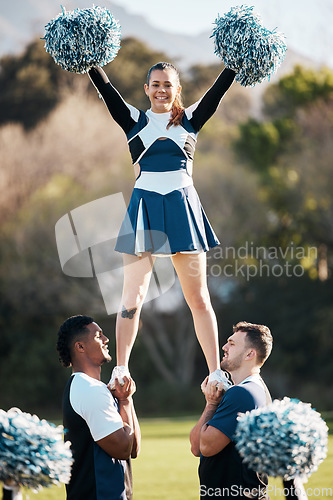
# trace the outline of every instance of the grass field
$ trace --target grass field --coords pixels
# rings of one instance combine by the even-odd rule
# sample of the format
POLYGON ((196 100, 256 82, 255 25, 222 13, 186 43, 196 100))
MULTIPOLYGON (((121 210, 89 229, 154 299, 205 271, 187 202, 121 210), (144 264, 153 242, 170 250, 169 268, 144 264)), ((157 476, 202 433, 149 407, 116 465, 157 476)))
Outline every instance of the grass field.
MULTIPOLYGON (((141 423, 142 435, 142 447, 140 457, 133 461, 134 487, 134 500, 199 500, 199 484, 197 475, 198 459, 191 455, 188 434, 195 422, 189 419, 143 419, 141 423)), ((309 500, 313 499, 332 498, 333 492, 333 435, 329 435, 329 455, 315 473, 310 478, 305 487, 308 491, 309 500)), ((65 500, 64 487, 54 487, 49 489, 45 489, 36 494, 27 491, 26 499, 34 500, 65 500)), ((283 499, 281 480, 270 480, 270 496, 271 500, 283 499)))

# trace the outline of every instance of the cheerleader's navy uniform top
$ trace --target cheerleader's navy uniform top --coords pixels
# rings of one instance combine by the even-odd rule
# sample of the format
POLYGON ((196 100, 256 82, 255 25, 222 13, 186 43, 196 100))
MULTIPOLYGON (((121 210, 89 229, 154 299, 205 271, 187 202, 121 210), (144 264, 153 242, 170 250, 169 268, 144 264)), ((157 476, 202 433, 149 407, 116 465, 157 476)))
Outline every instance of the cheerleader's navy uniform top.
POLYGON ((207 218, 193 184, 192 174, 194 154, 198 133, 207 120, 214 114, 223 96, 234 81, 235 72, 225 68, 212 86, 199 101, 186 109, 179 125, 167 128, 171 113, 155 113, 150 109, 146 112, 139 110, 125 102, 100 68, 92 68, 89 72, 90 78, 101 95, 113 118, 119 124, 126 134, 133 165, 139 165, 140 173, 136 180, 126 216, 121 228, 115 249, 123 253, 139 255, 146 251, 156 255, 169 255, 178 252, 188 253, 206 251, 219 244, 218 240, 207 218))

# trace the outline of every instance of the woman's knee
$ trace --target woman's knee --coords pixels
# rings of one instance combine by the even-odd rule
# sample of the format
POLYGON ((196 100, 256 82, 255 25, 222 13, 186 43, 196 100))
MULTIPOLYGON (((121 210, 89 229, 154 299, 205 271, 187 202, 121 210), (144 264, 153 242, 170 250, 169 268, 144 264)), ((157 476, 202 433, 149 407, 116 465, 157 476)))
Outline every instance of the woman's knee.
POLYGON ((186 299, 189 306, 191 310, 202 311, 208 311, 211 307, 211 302, 209 293, 208 289, 203 289, 205 290, 194 290, 190 293, 188 295, 186 299))

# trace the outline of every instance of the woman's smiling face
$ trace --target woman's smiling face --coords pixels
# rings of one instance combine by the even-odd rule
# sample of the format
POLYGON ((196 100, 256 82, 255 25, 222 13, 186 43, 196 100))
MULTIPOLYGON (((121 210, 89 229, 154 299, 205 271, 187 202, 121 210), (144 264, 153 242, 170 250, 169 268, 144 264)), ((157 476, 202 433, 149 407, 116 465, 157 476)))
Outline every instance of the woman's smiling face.
POLYGON ((152 111, 156 113, 163 113, 171 111, 174 100, 181 90, 178 77, 175 71, 172 69, 156 70, 158 69, 152 71, 150 76, 149 85, 145 84, 145 91, 150 100, 152 111))

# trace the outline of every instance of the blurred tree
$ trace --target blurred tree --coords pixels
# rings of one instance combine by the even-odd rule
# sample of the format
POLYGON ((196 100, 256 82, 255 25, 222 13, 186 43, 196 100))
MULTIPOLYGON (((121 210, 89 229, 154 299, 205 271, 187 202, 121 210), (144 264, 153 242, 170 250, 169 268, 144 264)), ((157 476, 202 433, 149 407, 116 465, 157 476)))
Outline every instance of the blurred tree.
POLYGON ((333 156, 333 99, 330 101, 317 103, 298 113, 295 122, 299 131, 290 145, 290 151, 281 155, 276 164, 269 167, 269 175, 266 182, 266 194, 270 197, 272 206, 278 217, 276 226, 276 230, 280 240, 293 236, 301 243, 315 244, 318 248, 323 244, 333 250, 333 202, 331 194, 333 190, 332 160, 333 156))
POLYGON ((294 148, 290 144, 293 140, 297 141, 299 136, 304 135, 299 123, 299 111, 318 105, 322 102, 329 103, 333 95, 333 72, 326 68, 316 71, 296 66, 291 74, 284 77, 277 83, 269 86, 264 95, 264 107, 265 121, 259 121, 251 118, 240 125, 240 137, 235 142, 235 148, 243 159, 250 162, 252 166, 265 175, 268 168, 276 162, 279 156, 288 150, 294 148))
POLYGON ((271 390, 274 397, 296 397, 312 404, 323 410, 331 410, 333 393, 331 381, 333 374, 333 366, 331 360, 333 355, 332 314, 333 288, 332 278, 324 282, 316 281, 305 275, 301 277, 296 276, 275 278, 271 276, 265 277, 259 275, 250 282, 245 282, 232 291, 226 300, 221 302, 216 309, 221 327, 221 345, 229 335, 233 325, 242 320, 265 324, 271 329, 274 341, 272 354, 263 368, 263 375, 271 390))
POLYGON ((0 124, 11 122, 17 122, 22 123, 24 127, 28 129, 33 127, 50 112, 59 101, 61 97, 59 89, 63 86, 70 86, 74 76, 62 71, 59 66, 55 65, 53 60, 45 51, 42 40, 36 40, 29 44, 22 55, 18 56, 14 55, 3 57, 0 62, 0 124))
POLYGON ((54 237, 54 226, 58 218, 78 204, 84 203, 88 197, 86 190, 75 180, 68 176, 57 175, 43 186, 38 188, 20 210, 1 227, 2 233, 0 249, 0 330, 0 379, 8 381, 2 386, 0 407, 17 405, 36 412, 41 405, 59 407, 60 399, 66 374, 58 362, 55 347, 57 328, 67 317, 82 311, 94 310, 103 314, 104 310, 97 285, 94 280, 86 280, 83 287, 81 279, 71 279, 62 273, 54 237))
MULTIPOLYGON (((333 206, 331 194, 333 190, 332 160, 333 154, 333 72, 325 68, 318 72, 297 67, 292 74, 282 78, 280 82, 269 87, 265 95, 266 105, 266 121, 261 122, 250 120, 240 126, 240 136, 234 141, 234 147, 244 162, 248 164, 260 174, 263 195, 271 207, 271 225, 266 240, 274 241, 278 245, 286 246, 292 240, 301 245, 315 245, 319 247, 323 244, 328 248, 333 248, 333 230, 332 226, 333 206)), ((315 269, 311 270, 315 278, 315 269)))
POLYGON ((236 142, 235 147, 240 154, 242 153, 245 158, 247 157, 258 170, 263 170, 275 160, 279 151, 280 143, 280 135, 278 130, 274 123, 269 122, 261 123, 254 119, 250 119, 247 123, 240 125, 240 139, 236 142))
MULTIPOLYGON (((68 91, 75 92, 81 90, 93 93, 94 89, 86 75, 78 75, 62 70, 45 50, 43 40, 38 39, 29 44, 21 56, 12 55, 3 57, 0 61, 0 125, 9 122, 20 122, 27 129, 31 129, 51 111, 61 100, 68 91)), ((117 88, 121 89, 124 98, 139 107, 146 107, 147 101, 143 88, 149 67, 160 60, 165 60, 166 56, 162 53, 153 51, 143 43, 132 38, 123 39, 121 49, 116 59, 109 65, 104 68, 117 88)))
POLYGON ((293 116, 297 108, 313 103, 318 100, 325 100, 329 99, 333 92, 333 71, 324 67, 319 70, 315 70, 311 68, 306 68, 299 66, 295 66, 293 73, 287 75, 283 77, 275 84, 269 86, 264 96, 264 111, 267 117, 271 119, 283 116, 293 116))
POLYGON ((151 368, 158 373, 164 381, 173 384, 188 387, 192 382, 195 369, 195 363, 198 346, 191 316, 180 291, 173 290, 169 297, 178 296, 178 300, 173 310, 168 312, 163 311, 163 307, 155 307, 162 300, 169 300, 162 296, 159 300, 153 301, 145 305, 142 316, 142 324, 141 339, 147 350, 151 361, 151 368))

